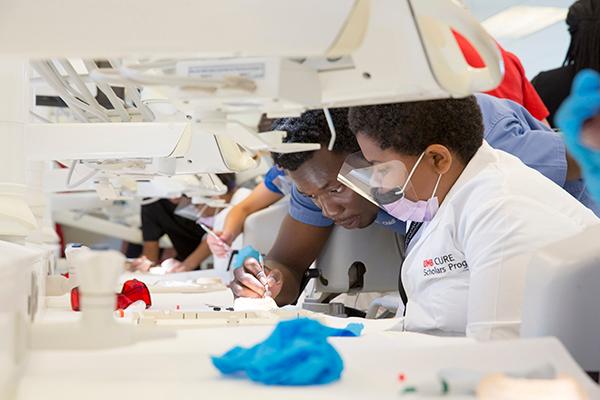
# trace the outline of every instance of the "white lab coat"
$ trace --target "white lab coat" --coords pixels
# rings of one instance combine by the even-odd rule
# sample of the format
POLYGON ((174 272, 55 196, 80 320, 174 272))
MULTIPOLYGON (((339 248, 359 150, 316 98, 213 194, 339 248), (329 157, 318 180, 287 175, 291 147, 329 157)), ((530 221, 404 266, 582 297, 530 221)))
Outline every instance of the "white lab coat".
POLYGON ((526 268, 534 251, 547 244, 576 234, 586 227, 600 222, 592 212, 561 188, 536 171, 525 166, 519 159, 505 152, 493 149, 485 142, 468 164, 445 198, 433 220, 423 225, 408 247, 402 271, 402 278, 409 299, 404 324, 405 330, 422 331, 469 336, 484 340, 518 336, 526 268))

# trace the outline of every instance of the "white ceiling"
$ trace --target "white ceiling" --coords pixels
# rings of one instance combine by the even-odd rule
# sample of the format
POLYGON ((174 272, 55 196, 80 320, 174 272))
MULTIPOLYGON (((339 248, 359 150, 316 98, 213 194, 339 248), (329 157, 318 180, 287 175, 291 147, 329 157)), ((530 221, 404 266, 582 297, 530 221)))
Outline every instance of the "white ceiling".
MULTIPOLYGON (((498 38, 498 42, 506 49, 516 54, 522 60, 527 75, 531 80, 539 71, 555 68, 562 64, 569 42, 569 34, 563 21, 525 37, 517 39, 504 39, 498 38)), ((561 7, 567 8, 574 2, 571 0, 464 0, 474 16, 481 21, 509 7, 517 5, 561 7)))

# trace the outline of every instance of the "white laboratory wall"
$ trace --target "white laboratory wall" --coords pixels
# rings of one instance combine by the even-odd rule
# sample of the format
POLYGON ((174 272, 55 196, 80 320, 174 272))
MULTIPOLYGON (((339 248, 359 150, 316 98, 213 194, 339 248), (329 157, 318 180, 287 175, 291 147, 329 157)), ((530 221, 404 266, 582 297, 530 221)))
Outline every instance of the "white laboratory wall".
MULTIPOLYGON (((516 54, 522 62, 528 78, 531 79, 541 71, 555 68, 562 65, 570 39, 565 22, 561 21, 533 34, 517 39, 507 39, 497 38, 498 42, 506 49, 516 54)), ((570 0, 530 0, 526 1, 512 0, 465 0, 466 4, 473 14, 481 21, 507 8, 518 5, 567 8, 574 2, 570 0)))

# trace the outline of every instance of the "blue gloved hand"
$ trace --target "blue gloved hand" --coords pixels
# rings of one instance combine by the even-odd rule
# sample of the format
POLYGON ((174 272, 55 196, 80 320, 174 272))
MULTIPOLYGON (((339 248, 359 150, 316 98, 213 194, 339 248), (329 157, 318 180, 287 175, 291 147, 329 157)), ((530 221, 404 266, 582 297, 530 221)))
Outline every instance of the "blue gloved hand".
POLYGON ((260 262, 261 255, 259 251, 252 247, 253 246, 248 245, 238 251, 235 259, 232 263, 232 268, 235 269, 242 267, 244 265, 244 261, 249 258, 253 258, 260 262))
POLYGON ((269 337, 264 341, 250 348, 235 347, 220 357, 212 356, 212 361, 216 368, 224 374, 233 374, 241 372, 245 372, 249 379, 268 385, 309 385, 330 383, 339 379, 343 368, 343 361, 335 349, 326 339, 332 336, 359 336, 363 328, 363 324, 351 323, 344 329, 338 329, 325 326, 317 321, 306 318, 297 319, 279 322, 269 337))
POLYGON ((588 190, 596 202, 600 202, 600 151, 589 148, 582 143, 581 134, 583 126, 586 121, 600 113, 600 76, 597 72, 587 69, 579 72, 574 80, 570 96, 564 101, 557 112, 555 120, 558 126, 563 132, 566 144, 570 153, 579 163, 588 190))

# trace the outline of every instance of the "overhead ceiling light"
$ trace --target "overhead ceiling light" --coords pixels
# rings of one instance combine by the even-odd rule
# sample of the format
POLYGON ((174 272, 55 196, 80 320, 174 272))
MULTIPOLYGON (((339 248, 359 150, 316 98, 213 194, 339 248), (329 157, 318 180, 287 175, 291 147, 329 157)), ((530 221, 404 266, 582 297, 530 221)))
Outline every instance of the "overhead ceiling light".
POLYGON ((529 6, 521 6, 516 6, 510 7, 484 20, 482 24, 492 37, 512 39, 521 38, 546 28, 556 23, 565 19, 568 11, 566 8, 529 6))

